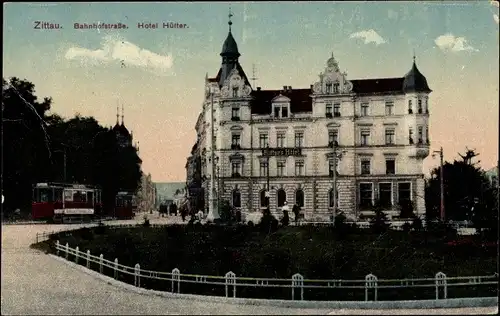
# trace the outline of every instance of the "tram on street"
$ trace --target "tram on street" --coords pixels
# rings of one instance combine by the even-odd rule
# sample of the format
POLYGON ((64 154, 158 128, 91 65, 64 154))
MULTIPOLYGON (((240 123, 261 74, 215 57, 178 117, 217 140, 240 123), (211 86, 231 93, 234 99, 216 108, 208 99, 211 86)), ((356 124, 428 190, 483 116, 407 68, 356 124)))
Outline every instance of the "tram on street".
POLYGON ((119 219, 132 219, 135 215, 136 210, 135 195, 129 192, 118 192, 115 199, 115 205, 113 214, 112 214, 114 218, 119 219))
POLYGON ((55 223, 59 223, 79 221, 83 222, 91 220, 98 216, 102 216, 102 193, 100 189, 94 186, 77 184, 55 183, 37 183, 33 188, 32 211, 32 219, 37 220, 43 220, 52 221, 55 223))

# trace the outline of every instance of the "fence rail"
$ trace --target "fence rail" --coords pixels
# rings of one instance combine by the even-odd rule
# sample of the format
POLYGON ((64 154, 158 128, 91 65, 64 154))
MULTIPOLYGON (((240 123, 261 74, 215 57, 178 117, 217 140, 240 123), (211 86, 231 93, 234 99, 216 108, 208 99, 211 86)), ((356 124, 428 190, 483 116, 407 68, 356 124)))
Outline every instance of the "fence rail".
MULTIPOLYGON (((170 272, 163 272, 144 269, 138 264, 133 267, 120 264, 117 258, 110 260, 104 258, 103 253, 98 256, 90 254, 90 250, 82 251, 79 247, 71 248, 68 243, 62 246, 57 239, 55 243, 56 256, 63 256, 67 261, 71 255, 77 265, 82 259, 86 268, 90 269, 92 263, 98 265, 98 272, 104 275, 104 268, 112 269, 114 279, 118 279, 120 274, 132 276, 134 286, 141 287, 141 280, 157 280, 169 283, 170 293, 181 293, 181 284, 203 284, 215 286, 225 290, 225 297, 237 298, 238 288, 246 287, 261 288, 281 288, 290 290, 291 300, 304 300, 304 291, 310 289, 318 289, 324 291, 328 289, 353 290, 364 291, 364 301, 378 301, 380 290, 394 289, 399 291, 406 288, 421 289, 433 289, 436 300, 449 298, 447 293, 450 288, 486 285, 498 287, 498 274, 483 276, 449 277, 442 272, 436 273, 434 278, 383 279, 378 279, 374 274, 369 274, 362 280, 345 280, 337 279, 325 280, 305 279, 303 275, 296 273, 289 279, 239 277, 231 271, 227 272, 224 276, 216 276, 189 274, 183 274, 177 267, 170 272)), ((48 238, 52 233, 37 234, 37 242, 48 238)))

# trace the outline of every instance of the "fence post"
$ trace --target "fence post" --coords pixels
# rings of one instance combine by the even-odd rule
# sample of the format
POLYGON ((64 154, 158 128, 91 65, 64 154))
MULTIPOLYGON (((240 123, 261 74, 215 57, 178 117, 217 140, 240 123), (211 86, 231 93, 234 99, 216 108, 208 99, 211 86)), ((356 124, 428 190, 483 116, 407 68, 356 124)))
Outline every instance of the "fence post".
POLYGON ((102 275, 103 272, 103 262, 104 258, 102 253, 99 258, 99 270, 102 275))
POLYGON ((56 255, 59 256, 59 251, 60 245, 59 240, 56 240, 56 255))
POLYGON ((86 261, 87 259, 86 266, 88 268, 90 268, 90 250, 87 250, 86 255, 86 261))
POLYGON ((69 245, 70 244, 66 243, 65 248, 65 259, 68 260, 69 254, 69 245))
POLYGON ((174 293, 175 291, 175 283, 177 283, 177 293, 180 293, 180 271, 178 268, 174 268, 172 271, 172 287, 171 292, 174 293))
POLYGON ((140 287, 140 265, 138 264, 136 264, 134 268, 134 285, 138 287, 140 287))
POLYGON ((365 301, 368 301, 369 291, 369 289, 373 288, 374 290, 374 301, 377 301, 377 291, 378 279, 375 275, 371 274, 368 274, 365 278, 365 301))
POLYGON ((300 289, 301 296, 301 300, 303 300, 303 292, 304 294, 303 287, 303 279, 304 279, 302 275, 298 273, 297 273, 292 276, 292 300, 295 300, 295 291, 294 291, 296 287, 299 287, 300 289))
POLYGON ((117 279, 118 277, 118 258, 115 258, 114 263, 114 278, 117 279))
POLYGON ((229 271, 229 272, 225 274, 225 287, 226 297, 229 297, 229 285, 233 285, 233 298, 237 297, 236 296, 236 274, 231 271, 229 271))
POLYGON ((436 295, 436 300, 440 299, 439 298, 439 290, 440 286, 443 286, 444 290, 444 299, 448 298, 447 297, 447 284, 446 275, 442 272, 438 272, 435 276, 436 295))
POLYGON ((79 247, 77 246, 75 250, 75 263, 78 264, 79 255, 80 255, 79 247))

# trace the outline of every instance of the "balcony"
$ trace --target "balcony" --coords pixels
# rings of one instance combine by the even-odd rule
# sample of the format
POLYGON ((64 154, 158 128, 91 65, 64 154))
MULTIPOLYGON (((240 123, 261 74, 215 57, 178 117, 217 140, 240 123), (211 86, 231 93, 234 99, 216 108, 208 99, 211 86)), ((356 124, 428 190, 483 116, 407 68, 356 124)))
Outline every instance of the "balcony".
POLYGON ((332 116, 337 117, 341 117, 341 113, 339 112, 334 112, 334 115, 332 116))
POLYGON ((241 149, 241 145, 237 144, 232 144, 231 147, 231 149, 235 150, 239 150, 241 149))
POLYGON ((331 148, 335 147, 333 146, 338 147, 339 145, 340 144, 336 141, 331 141, 328 143, 328 147, 331 148))
POLYGON ((333 116, 333 114, 331 113, 326 113, 325 117, 326 116, 328 118, 332 118, 333 116))
POLYGON ((422 142, 424 141, 420 140, 415 144, 411 142, 407 153, 409 157, 424 158, 428 156, 429 154, 429 144, 426 142, 422 142))
POLYGON ((240 121, 240 117, 238 116, 233 116, 232 118, 231 116, 231 121, 240 121))
POLYGON ((237 172, 233 173, 232 173, 231 177, 234 178, 241 178, 241 174, 237 172))

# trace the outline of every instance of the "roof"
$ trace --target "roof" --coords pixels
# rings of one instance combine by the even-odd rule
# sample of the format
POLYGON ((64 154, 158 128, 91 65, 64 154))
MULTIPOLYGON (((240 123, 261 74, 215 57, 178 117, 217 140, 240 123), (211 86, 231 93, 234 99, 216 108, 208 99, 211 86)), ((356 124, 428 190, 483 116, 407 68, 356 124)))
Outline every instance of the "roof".
POLYGON ((377 79, 364 79, 350 80, 353 85, 353 92, 359 94, 365 94, 388 93, 403 93, 403 84, 404 78, 379 78, 377 79))
POLYGON ((405 75, 403 85, 403 92, 432 92, 428 85, 425 77, 418 69, 414 61, 411 70, 405 75))
MULTIPOLYGON (((237 62, 235 66, 237 69, 240 75, 244 80, 246 85, 250 85, 251 86, 247 76, 239 62, 237 62)), ((216 76, 216 77, 206 79, 210 82, 219 82, 222 74, 222 67, 221 67, 218 72, 216 76)))
POLYGON ((312 100, 310 96, 312 92, 311 89, 292 89, 287 91, 281 90, 254 90, 251 94, 253 98, 251 102, 252 114, 270 114, 272 110, 272 100, 277 96, 282 95, 290 98, 290 111, 293 113, 308 112, 312 112, 312 100))
POLYGON ((226 39, 223 44, 222 50, 220 55, 223 56, 234 56, 238 57, 240 56, 237 44, 230 30, 226 39))

